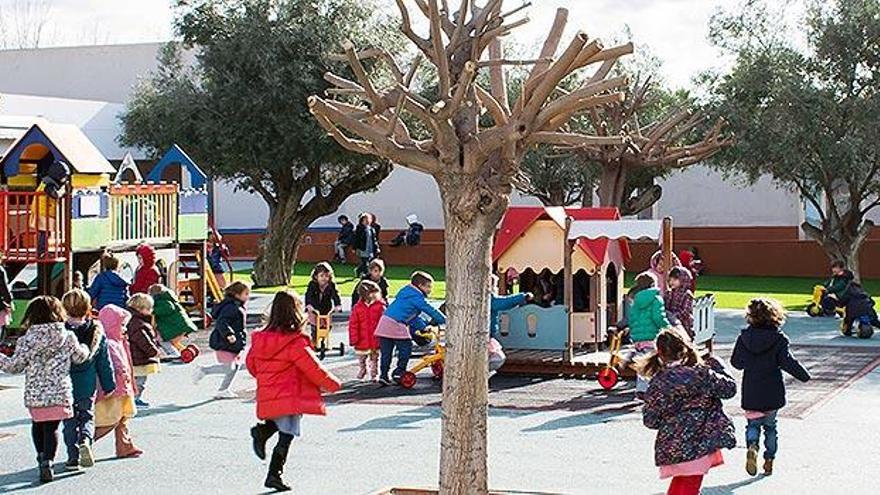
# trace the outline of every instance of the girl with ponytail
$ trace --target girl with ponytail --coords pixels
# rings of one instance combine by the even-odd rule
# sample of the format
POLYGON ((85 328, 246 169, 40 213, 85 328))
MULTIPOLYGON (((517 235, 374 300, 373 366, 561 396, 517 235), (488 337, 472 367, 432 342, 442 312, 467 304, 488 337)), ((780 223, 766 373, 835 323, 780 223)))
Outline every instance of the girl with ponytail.
POLYGON ((688 335, 681 328, 668 328, 661 331, 656 338, 656 351, 636 363, 639 373, 651 379, 645 398, 643 420, 646 427, 657 430, 655 445, 655 463, 659 468, 661 479, 671 478, 667 495, 699 495, 704 475, 713 467, 723 464, 721 449, 736 447, 733 422, 723 411, 721 400, 732 398, 736 393, 736 383, 716 358, 712 356, 702 359, 694 347, 688 335))

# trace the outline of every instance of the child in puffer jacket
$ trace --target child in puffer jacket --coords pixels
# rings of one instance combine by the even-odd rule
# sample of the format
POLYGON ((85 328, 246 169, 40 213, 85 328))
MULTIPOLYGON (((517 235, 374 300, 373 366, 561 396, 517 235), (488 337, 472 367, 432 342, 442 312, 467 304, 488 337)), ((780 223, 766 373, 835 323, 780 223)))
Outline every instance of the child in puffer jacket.
POLYGON ((131 294, 140 293, 148 293, 150 287, 161 282, 161 273, 156 263, 156 256, 155 249, 150 245, 145 243, 140 245, 136 248, 136 252, 139 262, 139 266, 136 271, 130 289, 131 294))
POLYGON ((322 415, 327 413, 320 391, 336 392, 341 386, 340 381, 320 364, 311 347, 311 339, 303 331, 306 325, 306 318, 303 312, 303 304, 294 293, 280 292, 275 295, 266 328, 251 335, 252 344, 246 359, 247 369, 257 380, 256 397, 256 413, 258 418, 264 421, 251 428, 254 452, 261 460, 266 458, 266 442, 277 432, 279 439, 272 453, 265 486, 282 492, 290 490, 281 477, 293 437, 301 436, 301 422, 303 414, 322 415))
POLYGON ((73 385, 73 417, 64 421, 64 439, 68 455, 65 469, 69 471, 77 471, 82 467, 94 467, 94 458, 91 446, 95 433, 94 410, 98 383, 105 393, 112 392, 116 387, 113 368, 109 358, 107 341, 100 323, 91 318, 91 307, 89 294, 79 289, 74 289, 63 295, 62 302, 68 317, 65 327, 76 335, 80 343, 90 347, 90 358, 83 363, 73 365, 71 369, 71 377, 73 385))
POLYGON ((674 324, 680 324, 693 340, 694 334, 693 328, 693 315, 694 295, 691 289, 692 285, 692 276, 689 270, 683 267, 675 267, 669 273, 667 277, 668 289, 664 296, 664 303, 668 320, 674 324))
POLYGON ((111 432, 115 433, 115 449, 117 458, 139 457, 144 452, 135 446, 130 435, 129 426, 130 419, 136 415, 136 409, 134 401, 135 391, 131 355, 127 338, 124 332, 125 327, 131 317, 130 313, 122 308, 114 305, 107 305, 99 313, 99 318, 105 330, 108 341, 108 351, 114 368, 116 389, 109 393, 99 392, 95 410, 95 421, 96 425, 95 442, 111 432))
POLYGON ((383 300, 380 286, 375 282, 368 280, 363 280, 358 284, 357 291, 359 295, 359 299, 352 309, 349 321, 349 343, 354 348, 359 360, 359 370, 357 378, 362 380, 378 381, 379 341, 375 334, 379 322, 387 306, 383 300), (369 361, 369 378, 367 378, 368 368, 369 361))
MULTIPOLYGON (((634 287, 629 291, 632 302, 627 317, 629 332, 635 351, 630 359, 635 359, 654 350, 654 340, 662 329, 672 326, 667 318, 665 306, 661 291, 657 286, 657 278, 652 272, 643 272, 636 276, 634 287)), ((648 388, 648 379, 641 374, 637 374, 636 389, 637 397, 641 397, 648 388)))
POLYGON ((163 349, 169 356, 173 356, 187 346, 183 342, 184 338, 189 334, 197 331, 197 327, 179 302, 175 293, 165 286, 157 284, 149 287, 149 293, 152 297, 154 302, 153 314, 156 328, 163 341, 162 345, 163 349))
POLYGON ((131 317, 127 325, 127 333, 131 355, 136 388, 135 405, 139 408, 147 408, 151 405, 142 399, 149 376, 160 372, 161 358, 162 351, 158 342, 158 337, 152 325, 153 300, 148 294, 139 293, 132 295, 127 304, 131 317))
POLYGON ((64 323, 66 317, 61 301, 51 296, 39 296, 32 300, 25 311, 23 325, 28 331, 17 341, 14 353, 10 358, 0 353, 0 370, 9 373, 25 373, 24 404, 29 410, 32 420, 32 437, 37 456, 40 482, 46 483, 54 479, 52 465, 58 446, 57 432, 60 422, 73 417, 73 388, 70 373, 72 364, 81 364, 88 359, 90 352, 87 346, 79 343, 75 334, 66 329, 64 323))
POLYGON ((704 475, 713 467, 723 464, 721 449, 735 447, 734 425, 724 412, 721 400, 732 398, 736 393, 736 383, 718 360, 710 356, 704 364, 688 337, 681 328, 670 328, 660 332, 656 340, 656 351, 638 362, 639 373, 651 378, 643 408, 643 420, 646 427, 657 431, 655 446, 655 463, 659 468, 661 479, 672 478, 667 495, 699 495, 704 475))
POLYGON ((748 304, 746 317, 749 327, 743 330, 737 339, 731 360, 733 366, 744 371, 742 387, 742 404, 747 420, 746 437, 747 453, 746 472, 753 476, 757 474, 757 457, 762 427, 765 435, 764 474, 771 475, 777 450, 777 413, 786 403, 782 370, 803 382, 810 380, 810 373, 790 354, 788 337, 780 330, 785 321, 785 312, 780 302, 771 299, 755 298, 748 304))
POLYGON ((129 284, 119 275, 118 271, 120 263, 118 258, 111 253, 105 253, 101 259, 101 272, 94 279, 88 289, 88 293, 94 302, 95 308, 100 309, 109 304, 114 304, 120 306, 124 306, 128 298, 129 284))
POLYGON ((429 273, 418 271, 412 274, 410 284, 402 288, 397 294, 394 301, 389 305, 379 322, 375 334, 379 338, 380 348, 380 373, 379 382, 384 385, 388 385, 392 383, 388 375, 395 348, 398 354, 397 365, 392 375, 395 382, 399 381, 402 376, 407 370, 408 363, 412 350, 412 333, 422 330, 427 326, 427 322, 419 316, 424 313, 438 324, 443 324, 447 321, 445 315, 436 309, 427 302, 427 297, 432 293, 433 279, 429 273))
POLYGON ((193 380, 196 384, 207 375, 212 374, 224 375, 220 387, 214 397, 216 399, 233 399, 239 397, 229 389, 241 365, 241 356, 246 346, 247 338, 245 327, 247 316, 245 305, 249 299, 250 289, 246 284, 238 280, 225 288, 225 298, 213 309, 214 326, 209 339, 209 345, 215 352, 216 365, 197 367, 194 373, 193 380))

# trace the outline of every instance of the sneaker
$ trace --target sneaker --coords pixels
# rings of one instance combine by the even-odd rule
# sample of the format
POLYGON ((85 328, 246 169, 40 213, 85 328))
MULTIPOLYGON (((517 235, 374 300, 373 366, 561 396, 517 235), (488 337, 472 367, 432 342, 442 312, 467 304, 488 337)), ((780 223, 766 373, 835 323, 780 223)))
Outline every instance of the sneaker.
POLYGON ((769 476, 773 474, 773 468, 774 460, 772 459, 765 459, 763 466, 764 475, 769 476))
POLYGON ((80 468, 79 461, 71 459, 66 462, 65 461, 64 467, 65 471, 70 472, 76 472, 80 471, 80 468))
POLYGON ((754 476, 757 474, 757 462, 758 448, 756 445, 748 446, 746 465, 746 471, 749 475, 754 476))
POLYGON ((80 466, 85 467, 93 467, 95 463, 93 453, 91 446, 88 442, 84 442, 79 445, 79 456, 80 460, 79 462, 80 466))
POLYGON ((138 398, 136 399, 135 400, 135 404, 138 409, 148 409, 150 406, 150 404, 146 402, 139 398, 138 398))
POLYGON ((378 383, 383 386, 388 386, 392 385, 392 381, 389 378, 385 377, 381 377, 378 379, 378 383))
POLYGON ((201 367, 196 367, 192 375, 192 380, 193 384, 198 384, 206 375, 204 371, 203 371, 201 367))
POLYGON ((219 400, 232 399, 237 399, 238 395, 230 390, 229 389, 225 389, 217 392, 214 396, 214 398, 219 400))

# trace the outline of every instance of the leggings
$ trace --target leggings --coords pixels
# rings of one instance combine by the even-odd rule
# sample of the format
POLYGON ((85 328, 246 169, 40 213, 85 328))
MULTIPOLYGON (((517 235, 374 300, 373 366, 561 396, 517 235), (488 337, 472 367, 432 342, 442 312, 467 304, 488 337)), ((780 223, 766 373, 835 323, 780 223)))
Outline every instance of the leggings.
POLYGON ((703 475, 694 475, 690 476, 677 476, 673 477, 670 483, 667 495, 699 495, 703 479, 703 475))
POLYGON ((61 421, 55 420, 56 421, 32 422, 32 438, 39 462, 49 463, 53 461, 57 450, 58 443, 57 430, 61 421))
POLYGON ((214 374, 220 374, 224 376, 220 386, 219 391, 224 391, 229 389, 241 365, 237 363, 221 363, 213 365, 201 367, 202 372, 207 375, 214 374))

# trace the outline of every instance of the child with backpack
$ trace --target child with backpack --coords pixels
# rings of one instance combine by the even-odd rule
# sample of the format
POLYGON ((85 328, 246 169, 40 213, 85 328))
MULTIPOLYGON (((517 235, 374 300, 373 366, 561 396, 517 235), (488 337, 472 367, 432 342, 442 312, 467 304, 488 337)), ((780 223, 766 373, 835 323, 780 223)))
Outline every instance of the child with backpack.
POLYGON ((271 307, 267 325, 262 331, 253 332, 251 348, 246 357, 247 370, 256 378, 256 415, 262 422, 251 428, 254 453, 261 459, 266 459, 266 443, 277 431, 279 439, 272 452, 265 487, 281 491, 291 490, 281 477, 292 440, 301 435, 301 422, 304 414, 325 415, 326 410, 320 391, 335 392, 341 388, 341 382, 321 365, 311 348, 311 340, 303 331, 307 323, 300 300, 295 294, 284 291, 276 294, 271 307))
POLYGON ((379 339, 380 349, 380 371, 379 382, 384 385, 390 385, 392 381, 399 382, 400 378, 407 370, 408 363, 412 350, 412 331, 423 330, 428 324, 419 316, 424 313, 431 317, 437 324, 443 324, 447 321, 445 315, 427 302, 427 298, 432 293, 433 279, 430 274, 418 270, 412 274, 410 284, 402 288, 397 294, 393 302, 389 305, 377 326, 375 334, 379 339), (389 373, 393 354, 396 348, 398 357, 396 367, 389 380, 389 373))
POLYGON ((68 456, 65 466, 66 471, 77 471, 82 467, 94 467, 94 458, 92 446, 95 430, 94 413, 97 388, 99 384, 103 393, 109 393, 116 388, 113 368, 109 357, 107 340, 100 323, 91 318, 91 306, 89 294, 78 288, 63 294, 62 303, 68 317, 65 325, 68 330, 74 333, 80 343, 89 347, 90 355, 84 363, 72 365, 70 372, 73 388, 73 417, 64 420, 63 434, 68 456))
POLYGON ((186 347, 183 341, 186 336, 197 331, 197 327, 186 312, 171 289, 162 285, 156 284, 149 288, 149 293, 152 297, 154 302, 153 314, 157 331, 162 339, 161 345, 166 354, 173 356, 186 347))
POLYGON ((102 271, 95 277, 88 289, 88 292, 94 304, 95 308, 99 310, 108 304, 114 304, 118 306, 125 306, 128 297, 129 289, 129 284, 119 275, 118 271, 120 263, 119 259, 109 252, 103 255, 100 262, 102 271))
POLYGON ((655 443, 655 464, 659 467, 660 479, 671 478, 667 495, 699 495, 704 475, 712 468, 724 463, 721 449, 733 449, 736 445, 733 422, 723 411, 722 400, 732 398, 736 393, 736 383, 718 360, 711 356, 704 362, 683 330, 679 328, 667 328, 659 333, 656 339, 656 350, 637 364, 640 373, 650 379, 643 408, 643 421, 646 427, 657 431, 655 443))
POLYGON ((30 301, 22 321, 26 332, 17 342, 14 353, 10 358, 0 352, 0 370, 9 373, 25 373, 24 404, 29 410, 32 420, 31 433, 37 456, 39 478, 42 483, 50 482, 55 478, 52 465, 58 446, 57 430, 62 421, 73 417, 73 387, 70 372, 72 364, 80 364, 86 361, 90 354, 89 347, 78 342, 77 336, 65 328, 66 315, 61 302, 56 298, 49 296, 39 296, 30 301))
POLYGON ((149 408, 150 404, 143 400, 143 396, 149 375, 159 373, 162 351, 158 341, 158 336, 152 324, 154 303, 152 298, 148 294, 138 293, 130 297, 127 304, 131 317, 127 325, 127 332, 131 354, 136 389, 135 404, 139 408, 149 408))
POLYGON ((757 298, 748 303, 746 319, 749 326, 737 337, 731 360, 732 366, 743 371, 742 404, 747 420, 746 436, 747 452, 746 472, 753 476, 757 474, 757 459, 761 432, 763 428, 765 446, 763 467, 765 475, 771 475, 778 447, 777 438, 777 413, 786 403, 782 370, 803 382, 810 380, 810 374, 790 353, 788 339, 781 329, 785 321, 785 312, 780 302, 771 299, 757 298))
POLYGON ((236 281, 227 286, 224 292, 224 298, 212 311, 214 326, 209 339, 209 346, 214 350, 217 364, 209 366, 196 367, 193 378, 194 383, 200 382, 206 375, 213 374, 223 375, 223 379, 214 399, 234 399, 238 396, 229 389, 241 364, 240 357, 245 348, 247 341, 247 335, 245 329, 247 315, 245 307, 250 295, 250 289, 244 282, 236 281))
POLYGON ((349 344, 354 348, 359 360, 359 370, 357 378, 363 380, 378 381, 379 341, 375 334, 379 322, 387 306, 381 296, 381 287, 376 283, 369 280, 362 280, 358 286, 359 299, 352 309, 349 321, 349 344), (367 378, 368 370, 369 361, 369 378, 367 378))
POLYGON ((134 445, 129 428, 130 419, 136 415, 134 375, 129 344, 125 331, 126 326, 132 315, 123 308, 109 304, 100 310, 99 317, 108 339, 108 351, 114 370, 116 388, 109 393, 99 392, 95 410, 95 421, 96 425, 95 442, 113 431, 115 435, 115 452, 117 458, 132 458, 141 456, 144 452, 134 445))

